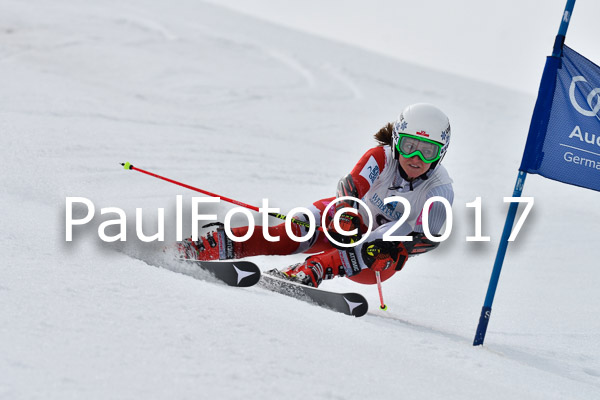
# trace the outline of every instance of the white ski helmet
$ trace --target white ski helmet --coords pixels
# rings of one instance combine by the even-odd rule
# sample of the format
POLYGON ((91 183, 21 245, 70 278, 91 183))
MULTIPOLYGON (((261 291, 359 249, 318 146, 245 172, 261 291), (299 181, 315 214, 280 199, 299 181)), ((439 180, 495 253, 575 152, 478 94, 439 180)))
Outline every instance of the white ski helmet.
POLYGON ((398 158, 401 153, 407 156, 418 155, 425 162, 432 163, 432 170, 442 161, 450 142, 451 129, 448 117, 439 109, 431 104, 423 103, 418 103, 406 107, 399 116, 393 127, 392 137, 394 157, 398 158), (430 151, 430 149, 425 147, 429 143, 437 144, 433 148, 434 153, 425 156, 425 150, 430 151), (418 146, 414 145, 415 141, 413 138, 419 139, 418 146), (424 157, 430 158, 426 161, 424 157), (423 144, 423 150, 420 148, 423 144))

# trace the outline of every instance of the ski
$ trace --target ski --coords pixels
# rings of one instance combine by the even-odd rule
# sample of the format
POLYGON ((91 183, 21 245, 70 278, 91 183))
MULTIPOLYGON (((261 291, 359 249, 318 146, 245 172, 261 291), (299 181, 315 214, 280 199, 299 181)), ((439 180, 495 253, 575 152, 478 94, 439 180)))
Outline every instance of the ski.
POLYGON ((360 317, 366 314, 368 310, 367 300, 361 295, 357 293, 337 293, 304 285, 275 276, 267 272, 262 274, 257 265, 247 261, 202 261, 190 259, 179 259, 184 262, 191 263, 204 270, 209 272, 218 279, 231 286, 242 287, 248 287, 257 284, 264 289, 282 294, 351 316, 360 317))
POLYGON ((246 261, 202 261, 190 259, 179 259, 182 261, 191 263, 204 270, 209 272, 218 279, 230 286, 243 287, 247 287, 255 285, 260 279, 261 275, 261 271, 254 263, 246 261))
POLYGON ((366 314, 368 310, 368 302, 363 296, 357 293, 340 293, 328 291, 304 285, 275 276, 269 272, 262 273, 261 279, 258 284, 262 288, 314 304, 348 315, 360 317, 366 314))

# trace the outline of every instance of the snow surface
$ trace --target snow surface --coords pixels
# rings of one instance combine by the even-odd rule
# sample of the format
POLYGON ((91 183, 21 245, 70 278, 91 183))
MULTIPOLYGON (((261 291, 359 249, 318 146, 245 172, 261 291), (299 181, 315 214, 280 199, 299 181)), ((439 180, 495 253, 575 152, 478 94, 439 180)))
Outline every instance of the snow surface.
MULTIPOLYGON (((89 399, 187 398, 452 399, 472 398, 595 399, 600 397, 599 245, 600 212, 597 193, 529 175, 523 195, 535 197, 536 204, 517 240, 509 247, 484 347, 471 346, 507 207, 502 197, 511 195, 535 98, 523 94, 418 67, 360 49, 266 23, 214 5, 193 1, 49 2, 4 0, 0 5, 0 96, 2 241, 4 249, 0 271, 0 398, 89 399), (322 284, 326 289, 361 292, 372 304, 369 315, 355 319, 256 288, 229 288, 198 272, 176 265, 162 250, 164 243, 141 243, 135 236, 135 207, 144 209, 144 233, 155 232, 157 208, 165 208, 168 239, 174 240, 175 195, 184 194, 187 209, 194 193, 135 172, 122 170, 121 161, 258 206, 265 197, 283 212, 333 194, 338 181, 373 143, 371 135, 409 103, 432 102, 448 112, 453 126, 452 146, 444 162, 455 181, 454 223, 451 238, 433 253, 412 259, 403 271, 383 285, 389 312, 377 311, 377 288, 339 279, 322 284), (88 197, 97 207, 91 224, 74 228, 74 242, 65 243, 65 197, 88 197), (97 228, 115 214, 100 215, 102 207, 120 207, 127 212, 128 239, 125 245, 100 241, 97 228), (466 242, 465 237, 473 234, 474 211, 464 206, 478 196, 483 197, 483 233, 492 237, 491 243, 466 242)), ((303 256, 254 258, 263 269, 287 266, 303 256)), ((233 206, 223 203, 202 210, 223 216, 233 206)))
MULTIPOLYGON (((541 72, 550 52, 562 18, 566 0, 507 0, 497 1, 463 0, 444 1, 436 0, 379 0, 375 1, 355 0, 251 0, 208 0, 215 3, 285 26, 316 34, 323 37, 365 48, 411 63, 480 80, 535 95, 538 89, 541 72)), ((569 25, 567 41, 570 47, 592 59, 600 59, 597 36, 593 33, 600 13, 600 2, 592 0, 581 0, 576 3, 569 25)))

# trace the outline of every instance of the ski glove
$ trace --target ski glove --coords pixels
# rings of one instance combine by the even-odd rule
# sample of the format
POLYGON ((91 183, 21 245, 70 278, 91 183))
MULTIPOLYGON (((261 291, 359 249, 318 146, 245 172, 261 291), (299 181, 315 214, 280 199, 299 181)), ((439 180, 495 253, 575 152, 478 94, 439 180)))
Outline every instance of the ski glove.
MULTIPOLYGON (((344 235, 336 230, 333 219, 329 222, 327 229, 331 237, 338 242, 345 244, 349 244, 354 243, 361 239, 362 235, 360 231, 362 223, 362 218, 356 209, 355 212, 345 212, 340 215, 339 221, 339 225, 342 231, 349 232, 356 230, 356 234, 352 235, 344 235)), ((336 205, 336 210, 349 207, 352 208, 350 204, 345 202, 341 202, 336 205)), ((339 246, 334 243, 330 243, 335 247, 344 251, 346 248, 339 246)))
POLYGON ((440 242, 434 242, 430 240, 426 237, 424 233, 413 232, 409 235, 413 237, 412 241, 403 242, 410 256, 418 255, 432 250, 439 246, 440 242))
POLYGON ((402 242, 397 242, 385 241, 381 239, 377 239, 373 241, 365 243, 362 248, 362 258, 366 265, 373 271, 382 271, 392 267, 399 271, 403 267, 408 255, 406 248, 402 242))

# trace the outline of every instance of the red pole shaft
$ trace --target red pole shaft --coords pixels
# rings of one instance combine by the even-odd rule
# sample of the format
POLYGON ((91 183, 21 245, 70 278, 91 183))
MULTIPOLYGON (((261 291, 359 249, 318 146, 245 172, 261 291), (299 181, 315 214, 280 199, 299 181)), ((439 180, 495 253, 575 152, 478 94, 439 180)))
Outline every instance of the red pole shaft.
POLYGON ((380 274, 380 271, 376 271, 375 274, 376 274, 377 286, 379 294, 380 302, 380 309, 385 310, 387 310, 387 307, 384 302, 383 297, 382 290, 382 286, 380 274))
MULTIPOLYGON (((218 197, 227 202, 250 209, 254 211, 259 212, 259 208, 239 201, 222 196, 188 185, 165 177, 156 174, 133 166, 134 165, 129 165, 128 169, 138 171, 145 174, 155 177, 191 190, 196 191, 209 196, 214 197, 218 197)), ((124 164, 125 168, 127 166, 124 164)))
MULTIPOLYGON (((127 162, 121 164, 125 169, 134 170, 148 175, 183 187, 212 197, 218 197, 230 203, 250 209, 257 212, 261 212, 259 208, 236 200, 215 194, 168 178, 156 174, 136 167, 127 162)), ((291 217, 291 222, 307 227, 311 227, 308 223, 291 217)), ((284 220, 289 219, 286 215, 274 213, 270 213, 267 215, 284 220)), ((323 231, 322 227, 317 225, 316 230, 323 231)))

